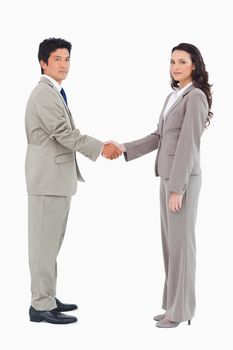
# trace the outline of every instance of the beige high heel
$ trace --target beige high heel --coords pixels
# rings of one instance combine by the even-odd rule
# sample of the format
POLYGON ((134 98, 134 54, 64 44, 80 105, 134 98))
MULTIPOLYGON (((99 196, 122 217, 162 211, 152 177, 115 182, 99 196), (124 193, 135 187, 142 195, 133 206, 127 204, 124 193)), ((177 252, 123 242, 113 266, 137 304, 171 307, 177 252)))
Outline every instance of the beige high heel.
MULTIPOLYGON (((167 319, 163 318, 164 319, 159 320, 156 324, 157 327, 162 328, 172 328, 177 327, 180 323, 181 322, 177 322, 171 321, 167 319)), ((191 325, 191 320, 188 320, 188 325, 191 325)))

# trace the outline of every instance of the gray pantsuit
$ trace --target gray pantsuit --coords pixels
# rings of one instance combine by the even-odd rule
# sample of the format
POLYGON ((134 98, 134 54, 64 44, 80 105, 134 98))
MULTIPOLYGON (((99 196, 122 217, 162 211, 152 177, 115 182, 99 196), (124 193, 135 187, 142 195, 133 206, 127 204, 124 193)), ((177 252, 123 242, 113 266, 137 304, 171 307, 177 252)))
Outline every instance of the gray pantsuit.
POLYGON ((29 98, 26 109, 25 122, 28 143, 25 167, 28 196, 29 242, 29 261, 31 277, 32 305, 36 310, 50 310, 56 308, 56 288, 57 268, 56 259, 64 237, 70 205, 71 196, 75 194, 77 186, 77 180, 84 181, 79 170, 75 150, 94 161, 98 158, 103 146, 102 142, 88 135, 83 135, 75 126, 71 113, 62 96, 51 81, 43 76, 32 92, 29 98))
POLYGON ((169 109, 165 121, 163 116, 165 108, 169 100, 170 94, 166 99, 156 131, 146 137, 130 142, 124 143, 126 150, 124 154, 127 161, 140 157, 158 148, 155 165, 155 175, 161 177, 160 194, 161 220, 161 227, 165 274, 165 281, 162 306, 166 311, 166 318, 171 321, 180 322, 193 318, 195 310, 195 270, 196 266, 195 227, 198 201, 201 183, 200 150, 200 142, 208 112, 208 104, 205 94, 199 89, 191 85, 185 91, 169 109), (181 211, 173 212, 168 209, 168 201, 172 191, 183 195, 181 211))
POLYGON ((195 227, 198 201, 201 184, 201 175, 191 175, 182 202, 182 208, 178 213, 171 212, 168 208, 168 201, 170 192, 167 186, 168 180, 161 179, 160 188, 161 227, 162 242, 165 273, 165 279, 162 308, 166 310, 166 316, 169 320, 179 322, 192 319, 195 311, 195 278, 196 258, 195 227))

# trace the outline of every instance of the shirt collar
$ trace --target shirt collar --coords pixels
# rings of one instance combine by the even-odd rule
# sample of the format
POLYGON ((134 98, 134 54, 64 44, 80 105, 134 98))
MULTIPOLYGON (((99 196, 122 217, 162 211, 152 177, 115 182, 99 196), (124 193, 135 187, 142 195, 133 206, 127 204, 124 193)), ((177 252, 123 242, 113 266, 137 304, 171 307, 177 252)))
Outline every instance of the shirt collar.
POLYGON ((62 87, 61 86, 56 80, 49 76, 45 74, 43 74, 42 77, 44 77, 51 81, 52 83, 59 92, 61 91, 62 87))
POLYGON ((178 97, 180 97, 188 87, 192 85, 192 82, 191 82, 185 86, 184 87, 180 89, 179 87, 176 91, 177 98, 178 97))

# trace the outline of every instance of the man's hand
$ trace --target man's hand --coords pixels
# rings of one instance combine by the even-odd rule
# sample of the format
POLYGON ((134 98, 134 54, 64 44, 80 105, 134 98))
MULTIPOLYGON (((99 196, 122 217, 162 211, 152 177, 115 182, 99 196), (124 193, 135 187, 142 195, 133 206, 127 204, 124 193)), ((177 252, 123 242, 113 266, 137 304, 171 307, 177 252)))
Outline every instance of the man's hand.
POLYGON ((105 144, 109 144, 109 143, 113 144, 121 150, 121 152, 126 152, 126 148, 125 148, 124 144, 117 143, 116 141, 110 140, 106 142, 105 143, 105 144))
POLYGON ((122 153, 122 151, 115 145, 111 143, 105 143, 101 155, 102 153, 102 156, 108 159, 112 159, 111 160, 118 158, 122 153))
POLYGON ((182 201, 183 195, 175 192, 171 192, 168 204, 169 210, 173 212, 178 212, 182 207, 182 201))

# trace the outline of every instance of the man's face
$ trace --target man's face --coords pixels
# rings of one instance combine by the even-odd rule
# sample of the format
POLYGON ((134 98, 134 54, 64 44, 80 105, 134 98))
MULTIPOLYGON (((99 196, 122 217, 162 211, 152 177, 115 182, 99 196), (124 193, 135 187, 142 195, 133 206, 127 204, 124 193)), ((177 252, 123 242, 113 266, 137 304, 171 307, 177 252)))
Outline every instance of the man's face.
POLYGON ((69 51, 65 48, 61 48, 51 53, 48 59, 48 63, 43 62, 45 61, 40 61, 41 66, 45 74, 56 80, 60 85, 63 79, 65 79, 69 71, 70 64, 70 60, 69 51))

